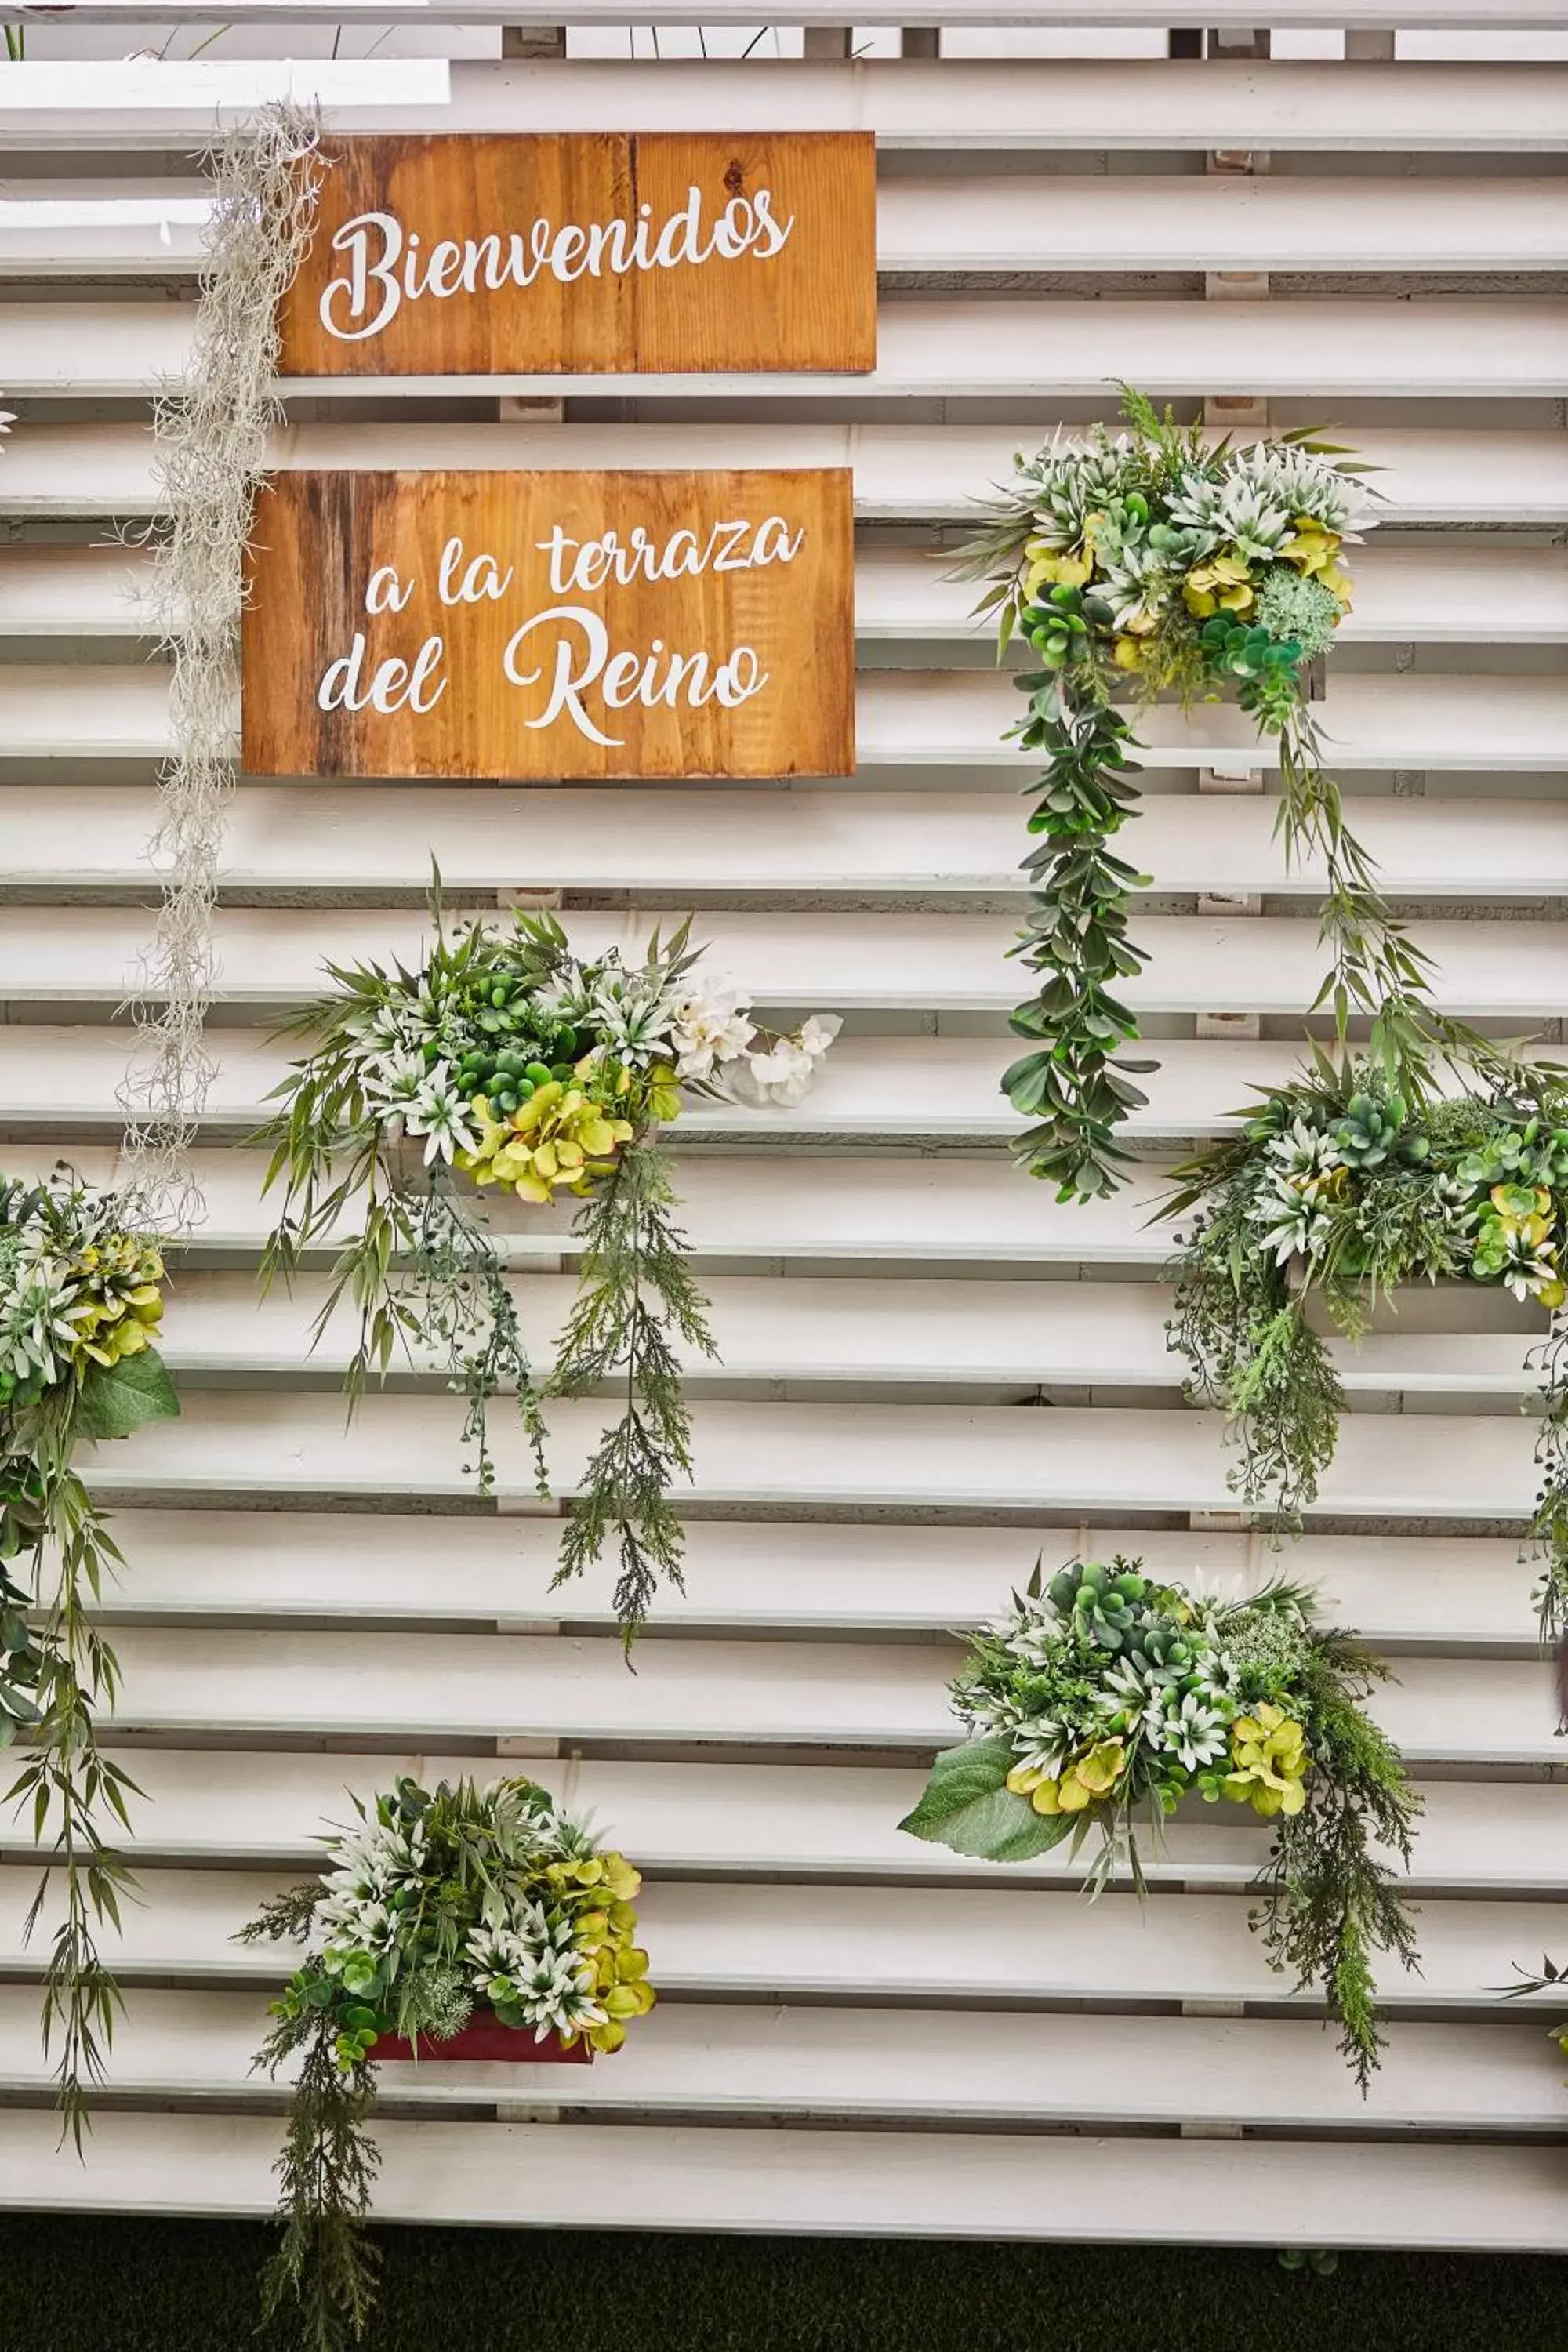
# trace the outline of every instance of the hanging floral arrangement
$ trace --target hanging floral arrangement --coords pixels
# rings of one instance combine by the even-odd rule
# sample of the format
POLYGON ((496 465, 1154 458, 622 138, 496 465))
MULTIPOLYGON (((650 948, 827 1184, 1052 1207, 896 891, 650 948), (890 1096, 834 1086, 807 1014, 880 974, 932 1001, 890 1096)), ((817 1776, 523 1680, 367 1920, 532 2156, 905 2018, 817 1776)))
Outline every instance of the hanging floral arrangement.
POLYGON ((321 1329, 342 1297, 359 1310, 359 1337, 346 1380, 351 1401, 399 1349, 441 1366, 468 1405, 464 1433, 481 1494, 494 1486, 488 1407, 503 1382, 513 1385, 544 1495, 544 1403, 613 1381, 624 1407, 594 1452, 563 1532, 558 1582, 596 1561, 613 1534, 619 1557, 615 1606, 628 1638, 645 1614, 661 1573, 679 1585, 682 1536, 668 1488, 689 1466, 689 1424, 677 1349, 716 1352, 674 1218, 675 1198, 659 1134, 690 1094, 761 1108, 801 1101, 841 1024, 816 1015, 786 1036, 760 1029, 736 990, 703 986, 686 924, 631 966, 613 949, 595 960, 576 958, 552 916, 518 913, 510 930, 474 920, 448 936, 433 902, 434 945, 419 970, 331 967, 333 993, 299 1013, 287 1031, 312 1041, 279 1089, 267 1184, 282 1186, 280 1214, 264 1256, 264 1278, 292 1276, 305 1253, 352 1231, 339 1249, 321 1329), (479 1202, 507 1197, 539 1207, 563 1194, 579 1198, 580 1289, 552 1371, 537 1380, 528 1361, 503 1259, 479 1202))
POLYGON ((1028 830, 1038 841, 1025 863, 1033 895, 1016 953, 1042 983, 1011 1020, 1031 1048, 1004 1073, 1003 1088, 1030 1128, 1016 1140, 1017 1159, 1067 1202, 1115 1191, 1131 1156, 1115 1129, 1148 1100, 1134 1080, 1158 1065, 1124 1057, 1137 1022, 1116 992, 1148 959, 1127 935, 1128 898, 1150 883, 1108 845, 1138 811, 1134 729, 1120 706, 1173 695, 1184 706, 1232 694, 1277 751, 1282 786, 1278 824, 1287 862, 1320 858, 1327 876, 1321 934, 1331 965, 1313 1009, 1330 1009, 1342 1034, 1352 1013, 1372 1021, 1373 1051, 1392 1056, 1404 1084, 1419 1086, 1434 1048, 1469 1035, 1431 1009, 1425 961, 1381 900, 1369 858, 1347 825, 1338 788, 1324 773, 1309 698, 1309 667, 1328 649, 1352 602, 1346 551, 1375 523, 1374 509, 1347 453, 1300 433, 1242 446, 1211 442, 1123 386, 1127 429, 1017 458, 1017 478, 963 555, 959 576, 985 582, 978 610, 996 619, 1000 651, 1021 636, 1039 661, 1013 679, 1028 701, 1013 736, 1048 761, 1028 830))
POLYGON ((297 2305, 302 2340, 319 2352, 363 2337, 374 2300, 374 2255, 363 2234, 379 2157, 368 2127, 376 2091, 373 2066, 388 2059, 437 2060, 479 2053, 520 2063, 619 2050, 628 2024, 654 2008, 647 1953, 636 1942, 638 1872, 558 1810, 547 1790, 519 1777, 481 1789, 467 1780, 426 1790, 404 1775, 352 1831, 326 1835, 326 1872, 268 1903, 238 1940, 302 1942, 306 1956, 270 2012, 275 2021, 255 2062, 271 2075, 289 2066, 296 2088, 279 2166, 281 2242, 264 2279, 265 2315, 297 2305))
POLYGON ((1093 1832, 1100 1843, 1085 1882, 1096 1893, 1121 1870, 1143 1891, 1140 1829, 1158 1841, 1163 1821, 1188 1793, 1247 1806, 1274 1825, 1274 1841, 1251 1917, 1276 1968, 1295 1971, 1298 1989, 1318 1987, 1342 2031, 1341 2047, 1364 2091, 1381 2050, 1372 1962, 1384 1950, 1410 1969, 1417 1959, 1410 1918, 1380 1850, 1408 1859, 1418 1801, 1408 1788, 1399 1755, 1359 1703, 1386 1671, 1349 1635, 1316 1623, 1310 1590, 1279 1580, 1247 1600, 1226 1599, 1145 1577, 1141 1562, 1118 1557, 1109 1563, 1071 1563, 1047 1580, 1037 1569, 1009 1615, 973 1637, 972 1656, 951 1690, 971 1738, 937 1757, 922 1800, 900 1826, 914 1835, 984 1860, 1025 1862, 1069 1840, 1075 1856, 1093 1832))
POLYGON ((1494 1092, 1413 1107, 1367 1062, 1340 1064, 1321 1052, 1295 1085, 1271 1092, 1240 1133, 1177 1170, 1171 1216, 1196 1210, 1176 1265, 1172 1340, 1189 1363, 1193 1395, 1222 1405, 1240 1450, 1230 1484, 1247 1504, 1268 1506, 1278 1527, 1295 1528, 1333 1457, 1343 1396, 1328 1340, 1310 1318, 1316 1299, 1331 1328, 1358 1339, 1375 1303, 1402 1283, 1446 1278, 1500 1286, 1542 1309, 1543 1339, 1526 1360, 1541 1379, 1540 1484, 1529 1538, 1543 1566, 1537 1595, 1544 1635, 1568 1631, 1568 1323, 1563 1247, 1568 1230, 1568 1084, 1550 1071, 1500 1064, 1494 1092))
POLYGON ((124 1437, 146 1423, 178 1412, 176 1396, 154 1345, 163 1314, 163 1260, 123 1197, 92 1190, 62 1166, 42 1184, 0 1177, 0 1747, 20 1742, 20 1767, 6 1789, 47 1853, 47 1871, 25 1924, 27 1935, 63 1896, 44 1981, 45 2051, 59 2047, 56 2075, 62 2109, 79 2144, 88 2085, 100 2078, 121 1998, 97 1942, 104 1925, 116 1927, 130 1874, 103 1836, 106 1814, 124 1824, 134 1783, 98 1747, 94 1710, 113 1704, 119 1682, 115 1657, 91 1613, 121 1556, 74 1463, 79 1444, 124 1437))

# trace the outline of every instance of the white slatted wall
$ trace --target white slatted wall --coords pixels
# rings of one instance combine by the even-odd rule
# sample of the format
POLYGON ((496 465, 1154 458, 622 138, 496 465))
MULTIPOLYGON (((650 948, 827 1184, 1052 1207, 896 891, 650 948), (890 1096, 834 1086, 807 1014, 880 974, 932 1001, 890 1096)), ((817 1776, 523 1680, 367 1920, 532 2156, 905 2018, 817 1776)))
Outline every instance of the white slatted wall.
MULTIPOLYGON (((230 1937, 258 1896, 298 1873, 344 1790, 395 1771, 529 1769, 591 1809, 647 1870, 647 1937, 665 2003, 614 2062, 572 2079, 570 2110, 540 2120, 506 2071, 425 2076, 386 2125, 381 2211, 405 2219, 1505 2247, 1560 2243, 1565 2096, 1538 2019, 1500 2015, 1489 1990, 1516 1958, 1560 1948, 1568 1846, 1546 1679, 1510 1533, 1531 1495, 1531 1430, 1518 1412, 1522 1320, 1496 1300, 1426 1301, 1346 1366, 1355 1410, 1300 1561, 1397 1660, 1384 1719, 1405 1744, 1427 1798, 1416 1874, 1426 1973, 1389 1984, 1390 2054, 1363 2106, 1310 2007, 1269 1975, 1245 1925, 1265 1829, 1204 1811, 1175 1827, 1145 1909, 1120 1892, 1087 1908, 1055 1857, 1012 1871, 972 1865, 893 1826, 949 1732, 947 1629, 991 1613, 1041 1546, 1142 1546, 1162 1567, 1267 1567, 1257 1539, 1205 1523, 1229 1506, 1218 1429, 1181 1402, 1148 1188, 1089 1209, 1061 1209, 1006 1165, 1005 962, 1022 845, 1012 701, 934 551, 973 497, 1057 422, 1108 413, 1108 377, 1159 394, 1268 396, 1274 424, 1331 420, 1384 467, 1390 518, 1331 671, 1325 723, 1392 891, 1436 952, 1453 1008, 1510 1031, 1557 1023, 1568 999, 1568 47, 1562 8, 1427 5, 1411 22, 1438 29, 1481 12, 1537 32, 1278 37, 1273 62, 1168 63, 1147 5, 1080 13, 1117 30, 950 34, 943 59, 660 64, 622 30, 576 37, 568 60, 501 62, 499 5, 462 12, 489 30, 395 32, 377 54, 449 53, 451 108, 347 110, 341 128, 872 127, 881 137, 881 364, 868 382, 702 380, 351 386, 293 400, 280 465, 853 464, 859 520, 860 774, 809 789, 241 786, 220 915, 222 1069, 204 1140, 209 1218, 169 1307, 185 1417, 112 1450, 99 1481, 123 1500, 116 1616, 147 1906, 130 1915, 121 1957, 132 2009, 86 2168, 56 2152, 21 1943, 30 1873, 0 1874, 0 2201, 251 2214, 268 2209, 278 2119, 247 2075, 266 1989, 230 1937), (697 1376, 697 1522, 687 1592, 623 1669, 602 1586, 547 1592, 557 1530, 504 1447, 504 1499, 476 1511, 460 1473, 454 1402, 406 1385, 373 1400, 345 1435, 336 1333, 308 1365, 305 1335, 320 1284, 258 1305, 252 1278, 265 1217, 246 1143, 281 1060, 269 1019, 309 989, 323 955, 408 949, 431 850, 451 886, 558 885, 590 939, 640 935, 654 908, 700 907, 715 961, 770 1007, 844 1009, 847 1034, 799 1113, 743 1129, 700 1112, 681 1124, 681 1171, 724 1368, 697 1376), (1205 299, 1205 272, 1268 271, 1268 300, 1205 299), (562 424, 514 421, 512 399, 566 395, 562 424), (1269 159, 1268 173, 1208 168, 1210 150, 1269 159)), ((9 1164, 111 1166, 127 1035, 115 1013, 149 929, 146 866, 167 672, 146 658, 143 562, 105 542, 152 508, 148 404, 188 347, 201 184, 188 157, 203 117, 5 105, 3 196, 125 201, 117 223, 0 207, 0 397, 22 413, 0 460, 0 1140, 9 1164)), ((1155 876, 1133 991, 1163 1064, 1139 1132, 1153 1159, 1214 1130, 1253 1082, 1282 1076, 1316 982, 1310 873, 1281 877, 1267 801, 1199 791, 1200 771, 1239 762, 1250 731, 1232 710, 1159 718, 1134 856, 1155 876)), ((207 57, 321 55, 331 10, 279 6, 207 57)), ((557 1229, 523 1247, 528 1326, 542 1337, 565 1297, 557 1229)), ((106 58, 136 45, 121 26, 30 27, 30 56, 106 58)), ((1358 14, 1344 4, 1289 12, 1300 27, 1358 14)), ((568 1468, 591 1410, 562 1413, 568 1468)))

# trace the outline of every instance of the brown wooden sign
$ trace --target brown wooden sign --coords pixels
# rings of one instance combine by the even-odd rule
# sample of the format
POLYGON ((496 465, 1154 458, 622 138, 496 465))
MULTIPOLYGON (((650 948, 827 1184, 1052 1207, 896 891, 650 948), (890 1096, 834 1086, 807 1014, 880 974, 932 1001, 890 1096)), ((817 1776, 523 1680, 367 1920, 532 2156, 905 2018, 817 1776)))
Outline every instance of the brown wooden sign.
POLYGON ((282 473, 258 500, 242 628, 243 761, 254 775, 661 779, 852 773, 854 763, 854 653, 851 476, 847 470, 766 472, 282 473))
POLYGON ((870 133, 589 134, 333 139, 310 251, 280 312, 284 376, 517 375, 871 371, 875 364, 875 153, 870 133))

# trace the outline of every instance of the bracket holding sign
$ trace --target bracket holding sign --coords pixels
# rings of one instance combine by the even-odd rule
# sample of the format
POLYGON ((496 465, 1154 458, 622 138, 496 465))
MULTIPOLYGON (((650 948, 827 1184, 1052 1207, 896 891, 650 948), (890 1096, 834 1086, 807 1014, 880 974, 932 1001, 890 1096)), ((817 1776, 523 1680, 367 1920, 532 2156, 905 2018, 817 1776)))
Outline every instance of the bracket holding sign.
POLYGON ((241 636, 243 763, 249 774, 412 778, 664 779, 848 774, 855 769, 852 475, 835 469, 769 472, 293 472, 278 475, 258 502, 241 636))
POLYGON ((875 142, 871 133, 486 135, 331 139, 310 251, 279 311, 283 377, 867 373, 876 366, 875 142))

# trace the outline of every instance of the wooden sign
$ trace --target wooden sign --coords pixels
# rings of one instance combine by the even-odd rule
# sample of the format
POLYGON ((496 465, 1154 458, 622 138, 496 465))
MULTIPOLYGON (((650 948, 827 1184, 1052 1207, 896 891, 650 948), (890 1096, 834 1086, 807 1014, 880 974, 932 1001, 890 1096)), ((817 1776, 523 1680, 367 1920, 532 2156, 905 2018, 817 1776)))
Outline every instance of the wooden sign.
POLYGON ((854 772, 854 641, 851 474, 843 470, 777 472, 282 473, 258 500, 242 628, 242 761, 253 775, 660 779, 841 774, 854 772))
POLYGON ((875 366, 875 156, 872 134, 594 134, 332 139, 311 247, 279 313, 285 377, 868 372, 875 366))

